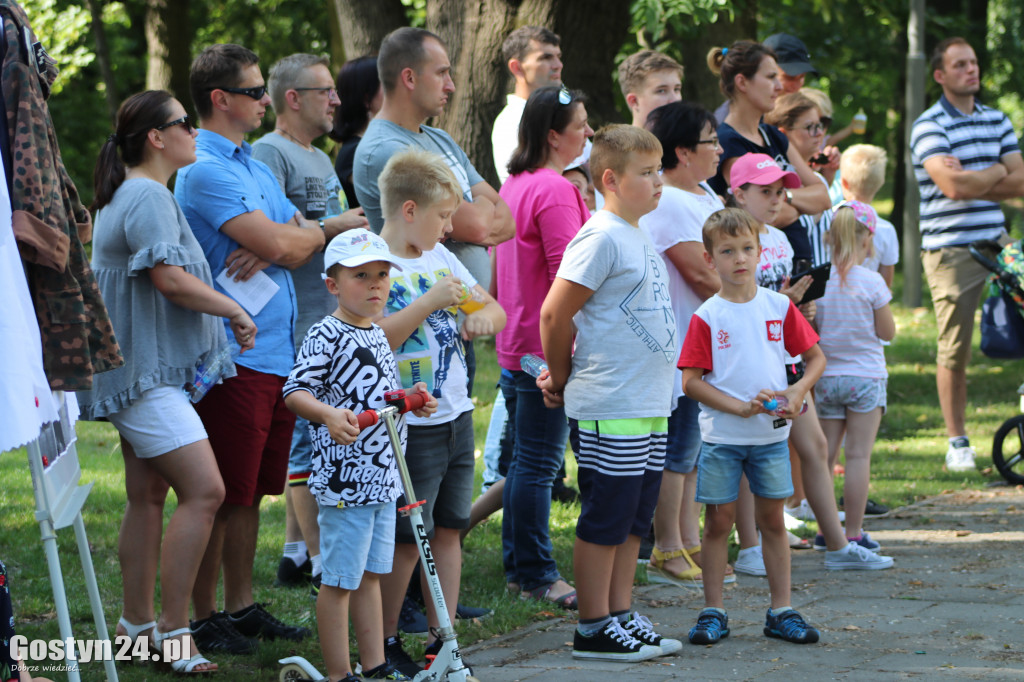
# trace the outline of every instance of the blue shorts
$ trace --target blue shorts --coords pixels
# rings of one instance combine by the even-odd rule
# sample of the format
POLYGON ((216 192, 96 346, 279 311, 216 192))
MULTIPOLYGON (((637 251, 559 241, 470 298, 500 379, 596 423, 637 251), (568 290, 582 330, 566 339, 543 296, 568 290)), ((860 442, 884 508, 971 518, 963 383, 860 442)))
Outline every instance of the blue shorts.
POLYGON ((845 419, 847 410, 858 413, 867 413, 880 406, 884 415, 887 402, 887 380, 883 378, 871 378, 851 376, 827 376, 819 379, 815 386, 815 395, 819 419, 845 419))
MULTIPOLYGON (((432 537, 434 525, 445 528, 459 530, 468 528, 473 496, 475 465, 474 451, 475 447, 472 412, 468 410, 449 422, 433 425, 409 425, 406 452, 406 461, 414 493, 419 500, 425 500, 422 517, 428 539, 432 537)), ((417 542, 409 517, 398 517, 395 541, 412 545, 417 542)), ((406 505, 404 493, 399 499, 398 506, 406 505)))
POLYGON ((354 590, 358 588, 365 572, 384 574, 391 573, 395 540, 395 511, 396 505, 394 501, 389 503, 360 506, 332 507, 320 505, 318 515, 320 529, 320 551, 322 559, 322 584, 347 590, 354 590))
POLYGON ((665 464, 665 470, 681 474, 687 474, 693 471, 696 467, 702 443, 698 420, 700 409, 698 402, 682 395, 668 420, 668 437, 665 464))
POLYGON ((581 510, 575 535, 582 540, 595 544, 610 546, 622 544, 631 535, 645 536, 650 529, 661 483, 667 437, 667 417, 592 421, 569 419, 570 441, 578 463, 577 481, 581 492, 581 510))
POLYGON ((767 499, 783 499, 793 495, 788 443, 784 440, 776 443, 757 445, 740 445, 703 442, 698 468, 696 501, 706 504, 726 504, 737 500, 742 473, 746 473, 751 490, 755 496, 767 499))
POLYGON ((312 470, 312 459, 313 453, 311 440, 309 432, 309 421, 297 415, 295 426, 292 437, 288 463, 288 486, 295 486, 306 485, 312 470))

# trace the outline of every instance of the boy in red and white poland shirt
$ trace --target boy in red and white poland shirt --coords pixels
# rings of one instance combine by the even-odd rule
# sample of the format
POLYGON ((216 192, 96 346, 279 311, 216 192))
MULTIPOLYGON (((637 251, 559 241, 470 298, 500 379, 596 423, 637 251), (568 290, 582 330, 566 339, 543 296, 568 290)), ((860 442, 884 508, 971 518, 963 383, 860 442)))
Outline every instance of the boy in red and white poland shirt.
POLYGON ((726 209, 713 214, 702 228, 706 259, 722 278, 721 292, 704 302, 692 317, 679 360, 685 394, 701 403, 700 426, 703 443, 698 466, 697 501, 707 505, 703 542, 705 607, 690 634, 691 643, 710 644, 729 634, 722 594, 728 536, 732 529, 741 476, 745 472, 755 499, 755 517, 760 530, 771 599, 764 634, 798 643, 816 642, 819 634, 790 607, 790 552, 783 517, 783 503, 792 492, 788 448, 789 420, 799 416, 805 395, 824 371, 825 361, 815 333, 788 297, 757 286, 755 277, 760 255, 759 222, 742 209, 726 209), (805 377, 788 387, 784 366, 787 355, 804 355, 805 377))

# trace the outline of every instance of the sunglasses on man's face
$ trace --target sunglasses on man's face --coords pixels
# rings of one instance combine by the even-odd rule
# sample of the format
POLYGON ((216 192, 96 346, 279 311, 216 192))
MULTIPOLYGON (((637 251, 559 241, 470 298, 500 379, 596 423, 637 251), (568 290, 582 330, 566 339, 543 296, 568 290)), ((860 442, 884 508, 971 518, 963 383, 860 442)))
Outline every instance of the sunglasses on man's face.
POLYGON ((191 122, 189 115, 186 115, 182 117, 155 127, 155 130, 160 131, 179 125, 183 125, 188 133, 191 134, 194 128, 191 122))
POLYGON ((266 85, 247 88, 219 87, 210 88, 211 91, 218 89, 229 93, 245 95, 255 100, 259 100, 263 98, 266 92, 266 85))

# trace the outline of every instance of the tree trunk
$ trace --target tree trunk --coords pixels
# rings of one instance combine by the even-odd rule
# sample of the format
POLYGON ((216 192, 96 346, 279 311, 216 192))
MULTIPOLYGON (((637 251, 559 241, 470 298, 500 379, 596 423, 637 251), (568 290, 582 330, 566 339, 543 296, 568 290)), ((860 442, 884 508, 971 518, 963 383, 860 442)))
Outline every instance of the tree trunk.
POLYGON ((383 38, 391 31, 408 24, 402 0, 332 0, 339 21, 344 54, 347 59, 351 59, 368 54, 376 54, 383 38))
POLYGON ((733 3, 734 19, 730 20, 728 12, 721 12, 714 23, 705 27, 697 39, 677 40, 684 66, 683 95, 684 100, 696 102, 713 111, 726 99, 719 86, 720 78, 712 73, 707 65, 707 55, 712 47, 726 47, 734 41, 744 39, 758 39, 757 17, 758 11, 757 0, 737 0, 733 3))
POLYGON ((501 45, 507 35, 515 28, 516 8, 514 3, 498 0, 438 0, 427 5, 427 27, 445 40, 453 67, 456 90, 444 113, 435 124, 449 132, 467 154, 475 167, 494 188, 500 186, 493 164, 490 135, 494 119, 503 107, 507 81, 501 55, 501 45))
POLYGON ((115 123, 119 102, 119 98, 115 79, 112 71, 109 48, 106 39, 106 33, 102 18, 102 8, 98 0, 86 0, 91 17, 91 26, 96 46, 96 52, 104 85, 105 99, 111 121, 115 123))
POLYGON ((145 31, 148 57, 146 79, 146 88, 170 90, 188 109, 191 103, 189 92, 189 74, 191 61, 190 48, 192 33, 189 17, 189 0, 146 0, 145 31))
POLYGON ((553 29, 560 35, 564 63, 563 79, 569 87, 585 92, 588 97, 587 112, 592 126, 596 129, 599 125, 621 121, 616 106, 616 90, 611 77, 615 67, 614 58, 624 41, 625 29, 630 23, 629 3, 622 0, 593 0, 585 2, 563 0, 554 4, 555 21, 553 29))

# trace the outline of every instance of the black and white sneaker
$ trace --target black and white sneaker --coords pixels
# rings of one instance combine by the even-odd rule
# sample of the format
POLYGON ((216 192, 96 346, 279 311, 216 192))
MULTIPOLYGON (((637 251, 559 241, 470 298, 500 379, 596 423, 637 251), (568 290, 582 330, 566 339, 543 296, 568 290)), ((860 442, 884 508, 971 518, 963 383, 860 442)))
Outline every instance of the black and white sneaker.
POLYGON ((644 643, 629 634, 615 618, 611 618, 609 623, 600 631, 589 636, 584 635, 577 629, 574 636, 573 657, 580 659, 605 660, 623 662, 635 662, 647 660, 660 656, 662 652, 660 647, 644 643))
POLYGON ((682 644, 680 640, 665 638, 654 631, 652 621, 638 612, 634 612, 626 623, 622 624, 624 630, 642 643, 659 647, 662 656, 675 653, 682 649, 682 644))
POLYGON ((247 637, 258 638, 266 640, 284 639, 294 641, 300 641, 311 632, 305 627, 287 625, 270 614, 261 603, 255 603, 249 607, 228 615, 228 621, 238 632, 247 637))
POLYGON ((226 653, 240 655, 245 655, 255 653, 258 646, 257 640, 246 636, 239 632, 232 624, 226 612, 211 612, 209 617, 200 620, 190 621, 190 628, 193 640, 201 652, 208 653, 226 653))

